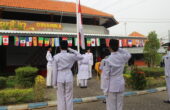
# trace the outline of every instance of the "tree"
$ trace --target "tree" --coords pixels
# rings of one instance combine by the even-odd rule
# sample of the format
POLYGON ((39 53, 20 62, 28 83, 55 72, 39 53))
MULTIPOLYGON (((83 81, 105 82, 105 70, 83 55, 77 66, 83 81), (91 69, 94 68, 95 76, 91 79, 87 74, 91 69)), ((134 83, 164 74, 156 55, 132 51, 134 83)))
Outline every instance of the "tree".
POLYGON ((153 67, 160 62, 161 58, 161 56, 158 52, 158 50, 160 47, 160 43, 158 37, 157 39, 157 35, 155 31, 151 32, 150 32, 148 36, 148 39, 145 44, 144 49, 144 56, 145 60, 148 65, 148 67, 153 67))

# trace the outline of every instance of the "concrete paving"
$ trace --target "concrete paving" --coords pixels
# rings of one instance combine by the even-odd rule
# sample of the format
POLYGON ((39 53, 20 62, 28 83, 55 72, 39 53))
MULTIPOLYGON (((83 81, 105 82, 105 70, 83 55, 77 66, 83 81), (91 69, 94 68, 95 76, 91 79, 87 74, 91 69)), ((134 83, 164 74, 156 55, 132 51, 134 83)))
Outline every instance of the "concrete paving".
MULTIPOLYGON (((170 104, 167 104, 163 103, 163 100, 167 98, 167 95, 166 90, 165 92, 161 92, 149 94, 144 95, 136 96, 125 97, 124 104, 124 109, 122 110, 170 110, 170 104)), ((96 102, 84 103, 80 104, 74 104, 74 110, 106 110, 105 106, 106 106, 105 104, 100 101, 98 101, 96 102)), ((48 107, 50 108, 35 109, 38 110, 57 110, 56 107, 48 107)))

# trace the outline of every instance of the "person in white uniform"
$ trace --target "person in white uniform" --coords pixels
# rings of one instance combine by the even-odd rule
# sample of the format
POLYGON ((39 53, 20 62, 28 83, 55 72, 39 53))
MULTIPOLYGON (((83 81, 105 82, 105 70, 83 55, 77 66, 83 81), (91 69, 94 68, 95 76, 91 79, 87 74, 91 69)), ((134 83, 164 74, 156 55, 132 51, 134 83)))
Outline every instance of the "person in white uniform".
POLYGON ((86 54, 81 55, 83 56, 83 59, 79 61, 78 65, 79 64, 78 74, 77 77, 79 81, 80 84, 79 84, 81 88, 87 88, 87 80, 89 77, 89 70, 88 72, 90 60, 88 55, 86 54))
POLYGON ((82 55, 78 52, 77 51, 70 48, 68 48, 68 44, 67 41, 61 41, 61 47, 60 45, 61 52, 57 54, 54 56, 53 67, 53 85, 56 89, 57 87, 57 110, 73 110, 73 74, 71 70, 72 67, 75 62, 79 60, 83 59, 82 55))
POLYGON ((111 53, 107 59, 105 61, 104 73, 106 78, 107 82, 105 85, 104 90, 106 97, 106 106, 107 110, 122 110, 123 106, 123 94, 125 87, 125 83, 123 75, 123 72, 125 64, 127 63, 131 56, 131 54, 127 51, 123 49, 119 48, 119 41, 114 39, 111 39, 109 45, 109 49, 111 53))
POLYGON ((168 96, 168 100, 165 100, 164 103, 169 103, 170 105, 170 43, 168 43, 168 50, 166 55, 164 56, 163 57, 165 65, 165 77, 167 88, 168 96))
POLYGON ((89 67, 88 71, 89 69, 89 79, 92 78, 92 67, 94 63, 93 60, 93 54, 92 54, 90 49, 88 49, 86 53, 86 55, 88 55, 90 60, 89 65, 88 69, 89 67))
POLYGON ((51 87, 52 85, 52 71, 53 73, 52 69, 52 65, 53 59, 51 54, 52 50, 52 47, 50 46, 49 45, 46 56, 47 64, 47 72, 46 85, 47 87, 51 87))

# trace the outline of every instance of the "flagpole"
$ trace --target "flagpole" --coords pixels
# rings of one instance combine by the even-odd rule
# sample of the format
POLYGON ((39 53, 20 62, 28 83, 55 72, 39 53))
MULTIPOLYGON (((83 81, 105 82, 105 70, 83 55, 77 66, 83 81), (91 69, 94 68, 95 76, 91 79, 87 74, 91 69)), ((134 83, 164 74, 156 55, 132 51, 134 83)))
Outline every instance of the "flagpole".
POLYGON ((79 31, 78 24, 79 26, 78 21, 79 21, 78 17, 79 19, 78 14, 78 10, 79 0, 76 0, 76 19, 77 23, 76 21, 77 25, 77 43, 78 41, 77 46, 77 51, 80 52, 80 42, 79 35, 79 31))

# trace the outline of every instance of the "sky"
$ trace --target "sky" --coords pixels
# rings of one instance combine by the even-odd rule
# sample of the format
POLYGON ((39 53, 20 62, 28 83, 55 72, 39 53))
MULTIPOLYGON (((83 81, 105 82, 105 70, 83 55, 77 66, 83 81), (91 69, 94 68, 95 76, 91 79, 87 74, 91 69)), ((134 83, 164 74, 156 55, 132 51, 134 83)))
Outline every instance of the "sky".
MULTIPOLYGON (((154 31, 157 33, 159 38, 167 39, 168 37, 168 30, 170 30, 170 0, 81 0, 81 4, 107 13, 112 14, 119 23, 119 24, 110 28, 109 29, 111 35, 128 35, 133 32, 136 31, 146 36, 147 36, 149 32, 154 31)), ((76 2, 76 0, 59 0, 62 1, 67 1, 76 2)))

